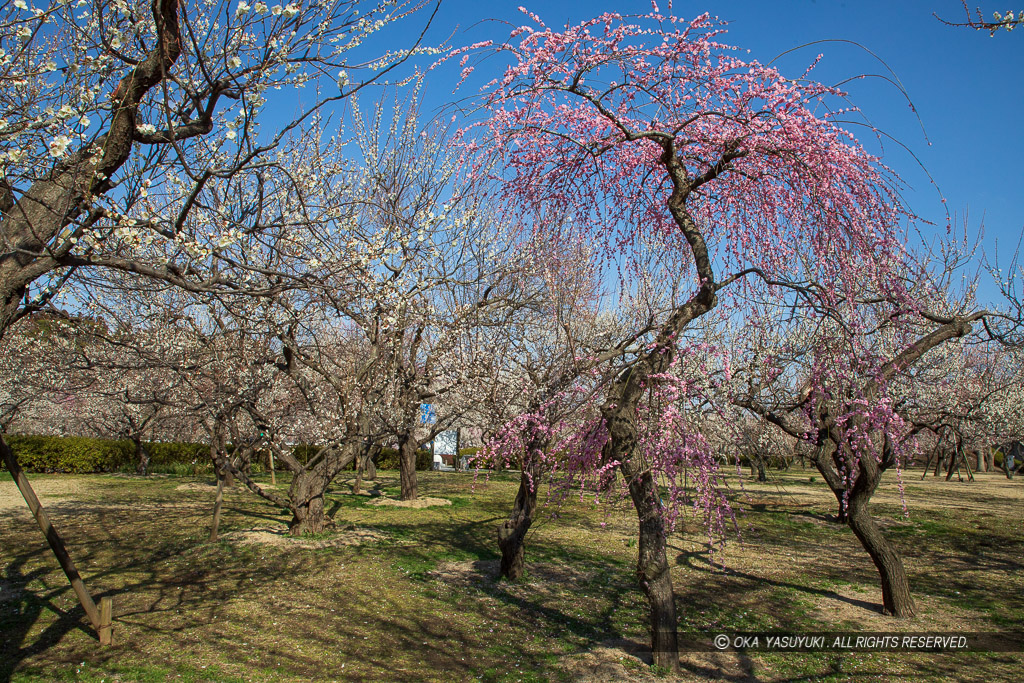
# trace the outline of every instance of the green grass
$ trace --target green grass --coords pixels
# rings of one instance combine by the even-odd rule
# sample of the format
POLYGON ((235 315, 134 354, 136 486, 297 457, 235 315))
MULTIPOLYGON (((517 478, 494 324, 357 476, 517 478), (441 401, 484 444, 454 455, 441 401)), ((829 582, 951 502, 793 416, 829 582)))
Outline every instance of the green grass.
MULTIPOLYGON (((598 652, 610 678, 658 679, 658 673, 608 642, 646 643, 646 602, 634 579, 636 519, 627 508, 610 512, 574 500, 557 512, 543 507, 527 541, 527 574, 518 582, 497 581, 496 527, 508 513, 518 480, 502 472, 486 482, 468 474, 427 472, 420 475, 420 495, 451 499, 451 506, 410 509, 367 505, 368 497, 344 495, 348 485, 340 481, 326 499, 338 528, 282 545, 242 545, 230 532, 258 527, 285 528, 289 515, 240 488, 226 493, 220 542, 206 543, 214 492, 203 477, 33 476, 41 488, 68 484, 69 491, 45 500, 91 591, 115 599, 115 645, 101 649, 27 510, 9 509, 0 528, 0 681, 283 681, 334 680, 401 681, 538 681, 587 680, 588 653, 598 652), (351 546, 333 541, 369 529, 379 536, 351 546)), ((1023 532, 978 506, 990 503, 994 511, 1018 501, 1012 489, 917 484, 907 487, 911 513, 905 520, 898 500, 881 496, 873 508, 904 555, 921 618, 897 623, 878 615, 878 575, 848 529, 825 520, 836 504, 829 492, 798 469, 749 490, 747 499, 733 486, 732 500, 748 510, 740 516, 743 544, 734 541, 712 559, 696 526, 670 538, 669 551, 682 633, 762 630, 931 630, 996 631, 1019 628, 1024 619, 1023 532)), ((955 655, 749 652, 714 669, 709 655, 689 654, 683 664, 690 677, 772 680, 848 680, 852 677, 943 681, 968 673, 979 680, 1005 680, 1022 665, 1020 654, 955 655)), ((397 476, 383 472, 381 485, 388 495, 397 495, 397 476)), ((287 488, 288 476, 277 476, 278 491, 287 488)))

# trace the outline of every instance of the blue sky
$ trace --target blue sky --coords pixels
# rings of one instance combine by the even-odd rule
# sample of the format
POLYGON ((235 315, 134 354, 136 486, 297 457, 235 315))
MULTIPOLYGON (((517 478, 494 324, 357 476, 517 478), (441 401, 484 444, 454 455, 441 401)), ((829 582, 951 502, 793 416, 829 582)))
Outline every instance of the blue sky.
MULTIPOLYGON (((949 210, 961 219, 967 213, 972 232, 985 222, 984 248, 991 259, 998 241, 1000 262, 1005 263, 1016 246, 1024 224, 1024 29, 989 37, 988 32, 945 26, 932 13, 960 22, 965 15, 960 0, 862 0, 858 2, 833 0, 706 0, 702 2, 676 1, 673 12, 685 18, 707 11, 730 23, 724 41, 752 51, 750 57, 766 63, 786 51, 816 40, 854 41, 862 46, 830 41, 799 49, 777 62, 785 73, 799 75, 820 52, 825 56, 815 74, 818 80, 831 84, 859 74, 895 73, 913 102, 921 122, 897 88, 880 79, 864 79, 847 85, 852 100, 871 121, 911 151, 891 142, 882 151, 885 161, 911 186, 905 197, 914 212, 941 225, 935 229, 945 233, 945 216, 938 191, 946 198, 949 210), (884 65, 866 52, 863 47, 885 61, 884 65)), ((650 1, 499 0, 488 4, 471 0, 444 0, 430 34, 435 42, 455 31, 453 45, 506 37, 511 24, 525 23, 516 8, 522 4, 553 26, 585 19, 605 11, 632 13, 649 11, 650 1)), ((451 98, 452 72, 434 71, 427 82, 427 105, 439 106, 451 98)), ((871 151, 879 151, 869 134, 859 137, 871 151)), ((1010 6, 985 5, 983 12, 1006 11, 1010 6)), ((985 287, 985 299, 995 294, 991 287, 985 287)))

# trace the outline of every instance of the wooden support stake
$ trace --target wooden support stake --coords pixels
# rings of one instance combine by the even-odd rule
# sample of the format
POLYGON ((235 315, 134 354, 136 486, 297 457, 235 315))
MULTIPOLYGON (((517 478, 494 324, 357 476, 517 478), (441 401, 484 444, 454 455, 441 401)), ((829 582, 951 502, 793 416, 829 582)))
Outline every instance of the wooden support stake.
POLYGON ((209 541, 213 542, 218 540, 219 528, 223 500, 224 478, 218 475, 216 498, 213 513, 213 517, 209 541))
POLYGON ((99 641, 101 645, 108 646, 112 644, 112 598, 108 597, 102 597, 100 603, 100 623, 98 629, 99 641))
POLYGON ((30 509, 50 547, 71 585, 93 627, 98 631, 101 623, 99 610, 88 591, 67 549, 66 545, 47 515, 13 453, 1 436, 0 438, 0 453, 7 468, 30 509))
POLYGON ((273 451, 272 449, 268 451, 269 457, 269 461, 272 483, 272 485, 276 485, 276 480, 274 458, 273 451))

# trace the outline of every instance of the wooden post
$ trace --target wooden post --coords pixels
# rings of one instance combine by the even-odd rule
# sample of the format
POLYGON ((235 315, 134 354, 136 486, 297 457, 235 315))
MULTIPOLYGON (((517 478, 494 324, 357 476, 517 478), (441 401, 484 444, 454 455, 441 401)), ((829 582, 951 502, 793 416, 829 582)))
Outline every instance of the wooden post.
POLYGON ((71 585, 94 629, 99 631, 101 623, 100 612, 88 591, 72 559, 62 538, 54 527, 10 448, 0 435, 0 453, 6 466, 43 533, 50 547, 71 585))
POLYGON ((99 640, 101 645, 108 646, 112 644, 112 599, 109 597, 102 597, 100 603, 100 621, 98 629, 99 640))
POLYGON ((218 540, 219 528, 223 498, 224 480, 223 476, 218 476, 217 485, 217 489, 210 536, 208 540, 213 542, 218 540))
POLYGON ((268 452, 269 456, 269 462, 272 481, 272 485, 276 485, 276 480, 273 450, 269 448, 268 452))

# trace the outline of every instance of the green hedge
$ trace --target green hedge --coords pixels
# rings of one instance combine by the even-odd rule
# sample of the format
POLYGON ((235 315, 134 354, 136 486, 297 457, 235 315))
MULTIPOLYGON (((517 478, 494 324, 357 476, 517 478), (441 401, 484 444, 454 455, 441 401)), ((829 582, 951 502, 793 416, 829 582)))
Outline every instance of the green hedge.
MULTIPOLYGON (((374 459, 374 463, 379 470, 399 470, 399 453, 397 449, 387 448, 382 448, 378 454, 374 459)), ((418 449, 416 459, 416 469, 423 471, 432 469, 432 457, 429 450, 423 449, 418 449)))
MULTIPOLYGON (((74 473, 111 472, 134 467, 134 444, 128 440, 113 441, 83 437, 25 436, 11 435, 3 437, 13 451, 23 469, 32 472, 53 472, 74 473)), ((0 468, 5 468, 0 462, 0 468)))
MULTIPOLYGON (((12 449, 23 469, 30 472, 63 473, 88 473, 126 471, 134 471, 137 465, 134 442, 127 440, 113 440, 83 437, 38 436, 32 435, 6 435, 4 439, 12 449)), ((192 443, 146 442, 145 447, 150 456, 150 472, 171 471, 177 473, 199 473, 211 470, 208 445, 192 443)), ((0 470, 6 469, 0 461, 0 470)))
MULTIPOLYGON (((137 465, 134 444, 129 440, 112 440, 82 437, 4 435, 4 439, 10 445, 22 467, 29 472, 64 473, 90 473, 123 471, 134 472, 137 465)), ((144 442, 150 457, 149 471, 155 473, 190 474, 208 473, 212 470, 208 444, 169 442, 144 442)), ((399 470, 398 450, 384 447, 374 460, 378 469, 399 470)), ((299 444, 292 448, 292 455, 304 464, 319 450, 318 446, 299 444)), ((415 468, 424 471, 432 469, 432 458, 428 449, 418 449, 415 468)), ((459 451, 460 455, 475 455, 478 449, 466 448, 459 451)), ((261 460, 253 463, 254 470, 262 470, 261 460)), ((0 461, 0 471, 6 469, 0 461)))
POLYGON ((210 464, 210 448, 208 444, 171 442, 146 442, 145 446, 150 456, 150 468, 159 468, 177 465, 194 464, 204 467, 210 464))

